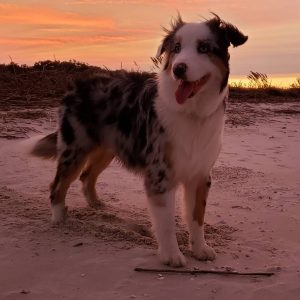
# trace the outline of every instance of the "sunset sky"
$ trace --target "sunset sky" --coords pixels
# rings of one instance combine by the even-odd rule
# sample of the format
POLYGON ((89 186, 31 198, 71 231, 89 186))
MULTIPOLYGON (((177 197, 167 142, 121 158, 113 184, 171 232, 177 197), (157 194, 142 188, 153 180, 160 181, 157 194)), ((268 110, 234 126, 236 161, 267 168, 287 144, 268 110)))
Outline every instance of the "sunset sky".
POLYGON ((210 10, 218 14, 224 19, 236 25, 250 38, 245 45, 235 49, 231 49, 231 74, 236 77, 245 76, 252 70, 275 76, 300 76, 300 0, 258 0, 244 1, 238 0, 184 1, 130 0, 126 1, 116 0, 66 0, 36 1, 32 0, 6 1, 0 1, 0 63, 8 63, 11 59, 18 63, 32 64, 37 61, 48 59, 66 60, 74 59, 91 64, 101 66, 105 65, 110 68, 136 68, 135 63, 143 70, 150 70, 152 65, 149 57, 154 56, 163 34, 160 26, 167 26, 172 16, 176 16, 178 10, 185 21, 198 21, 203 17, 210 18, 210 10))

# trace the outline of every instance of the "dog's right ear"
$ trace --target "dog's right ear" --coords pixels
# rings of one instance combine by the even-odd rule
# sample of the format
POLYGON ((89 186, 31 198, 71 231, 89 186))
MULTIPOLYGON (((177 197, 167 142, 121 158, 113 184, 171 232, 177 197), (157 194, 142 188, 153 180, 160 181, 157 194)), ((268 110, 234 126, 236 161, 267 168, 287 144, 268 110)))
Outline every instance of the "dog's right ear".
POLYGON ((170 25, 170 29, 164 28, 163 26, 163 30, 164 30, 166 34, 160 46, 159 46, 155 57, 158 59, 159 58, 167 51, 170 50, 173 43, 174 37, 177 30, 184 25, 184 23, 179 13, 178 14, 177 18, 172 20, 170 25))
MULTIPOLYGON (((165 37, 160 45, 157 50, 156 56, 154 56, 158 59, 167 51, 171 49, 172 45, 173 38, 175 33, 171 32, 169 32, 165 37)), ((165 30, 166 32, 166 29, 165 30)))

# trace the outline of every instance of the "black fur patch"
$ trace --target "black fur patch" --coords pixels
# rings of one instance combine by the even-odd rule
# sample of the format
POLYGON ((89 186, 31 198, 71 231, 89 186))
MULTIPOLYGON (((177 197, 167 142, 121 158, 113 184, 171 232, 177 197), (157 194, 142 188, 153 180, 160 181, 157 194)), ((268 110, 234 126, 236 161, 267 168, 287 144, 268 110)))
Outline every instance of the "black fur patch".
POLYGON ((75 139, 74 131, 70 123, 66 114, 63 117, 61 127, 61 131, 63 139, 67 145, 70 145, 75 139))
POLYGON ((72 150, 68 149, 66 150, 62 153, 62 157, 66 159, 72 154, 72 150))
POLYGON ((128 138, 130 134, 133 125, 134 119, 135 114, 136 116, 136 112, 135 110, 130 108, 127 106, 125 106, 121 111, 118 118, 118 129, 128 138))

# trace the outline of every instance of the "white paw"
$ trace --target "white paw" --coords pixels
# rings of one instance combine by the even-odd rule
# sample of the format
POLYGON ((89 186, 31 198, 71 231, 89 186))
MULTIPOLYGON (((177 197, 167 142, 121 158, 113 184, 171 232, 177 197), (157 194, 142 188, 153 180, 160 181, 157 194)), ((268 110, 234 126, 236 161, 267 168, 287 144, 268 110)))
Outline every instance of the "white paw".
POLYGON ((184 256, 179 249, 173 249, 175 250, 167 251, 159 251, 159 255, 160 259, 163 264, 168 265, 172 267, 182 267, 186 265, 186 260, 184 256))
POLYGON ((194 247, 192 248, 194 257, 200 260, 214 260, 216 257, 216 253, 214 249, 206 244, 205 244, 201 246, 196 248, 197 247, 194 247))
POLYGON ((52 215, 51 220, 52 224, 56 224, 63 223, 66 219, 67 215, 68 207, 65 207, 64 204, 60 204, 56 205, 52 205, 51 209, 52 211, 52 215))

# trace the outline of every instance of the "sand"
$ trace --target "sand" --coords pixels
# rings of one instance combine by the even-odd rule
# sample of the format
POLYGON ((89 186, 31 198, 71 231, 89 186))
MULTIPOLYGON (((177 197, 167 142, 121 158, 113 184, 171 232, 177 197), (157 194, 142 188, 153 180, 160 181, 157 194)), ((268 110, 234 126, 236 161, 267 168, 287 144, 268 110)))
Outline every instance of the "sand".
POLYGON ((0 134, 0 299, 34 299, 38 300, 67 299, 224 299, 300 299, 300 161, 299 157, 300 141, 300 105, 296 103, 268 104, 253 104, 231 103, 228 108, 228 118, 225 132, 223 149, 213 172, 213 185, 209 197, 206 218, 206 230, 208 243, 214 246, 218 254, 215 262, 200 262, 191 257, 187 244, 187 234, 181 212, 182 192, 180 188, 177 194, 177 216, 178 238, 181 248, 188 258, 188 268, 215 270, 258 271, 271 271, 276 273, 271 277, 247 277, 216 275, 193 275, 149 273, 136 273, 134 267, 161 268, 156 255, 156 244, 153 238, 141 179, 125 170, 116 161, 102 174, 97 183, 98 194, 105 204, 104 208, 88 209, 80 191, 80 182, 75 182, 68 193, 69 218, 64 226, 51 226, 48 196, 48 186, 54 174, 55 161, 42 161, 27 154, 29 137, 50 132, 55 128, 56 113, 54 109, 13 110, 1 113, 0 134))

